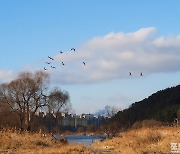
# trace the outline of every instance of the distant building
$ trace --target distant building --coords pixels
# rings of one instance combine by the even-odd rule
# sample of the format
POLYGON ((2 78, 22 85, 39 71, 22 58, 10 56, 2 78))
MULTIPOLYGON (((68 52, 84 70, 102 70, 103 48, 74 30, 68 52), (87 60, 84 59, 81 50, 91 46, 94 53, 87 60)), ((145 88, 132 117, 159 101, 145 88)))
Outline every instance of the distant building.
POLYGON ((65 129, 76 130, 80 127, 86 128, 90 125, 94 125, 98 128, 100 124, 100 120, 101 121, 99 118, 95 117, 91 114, 85 114, 77 115, 75 114, 71 115, 73 114, 69 115, 65 116, 67 117, 63 117, 62 122, 62 128, 65 129))
POLYGON ((101 124, 101 117, 96 117, 92 115, 94 114, 80 114, 80 115, 64 113, 60 113, 55 115, 55 114, 48 112, 47 113, 43 112, 37 112, 36 114, 39 118, 43 118, 45 120, 42 120, 46 127, 47 126, 49 128, 55 126, 56 124, 54 123, 57 123, 57 125, 61 126, 61 129, 64 130, 76 131, 79 127, 82 127, 86 129, 88 126, 93 125, 98 129, 101 124), (54 119, 57 118, 56 120, 54 119))
POLYGON ((81 114, 81 117, 87 119, 92 119, 94 116, 91 114, 81 114))

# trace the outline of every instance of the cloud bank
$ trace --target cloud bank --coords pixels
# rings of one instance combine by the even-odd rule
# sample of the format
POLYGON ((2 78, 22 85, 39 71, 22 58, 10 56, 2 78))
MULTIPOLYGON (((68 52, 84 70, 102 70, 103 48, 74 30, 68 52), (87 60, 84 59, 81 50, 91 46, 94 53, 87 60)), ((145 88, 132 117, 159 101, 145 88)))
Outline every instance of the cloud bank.
MULTIPOLYGON (((173 72, 180 71, 180 35, 172 37, 156 37, 156 28, 150 27, 140 29, 134 32, 126 33, 119 32, 119 33, 112 32, 106 35, 93 38, 83 44, 78 48, 76 48, 76 51, 63 51, 63 54, 58 53, 58 54, 52 58, 55 58, 55 65, 58 69, 49 69, 48 71, 51 75, 52 83, 67 84, 74 84, 93 83, 97 83, 116 79, 120 79, 129 78, 129 72, 132 72, 133 77, 139 77, 141 72, 143 72, 144 76, 147 76, 154 73, 160 73, 173 72), (62 60, 66 64, 62 67, 62 60), (86 62, 85 66, 83 65, 82 61, 86 62)), ((7 81, 11 79, 12 73, 11 71, 0 71, 0 80, 7 81)))
POLYGON ((132 72, 132 76, 139 77, 141 71, 144 75, 148 75, 154 73, 171 72, 180 71, 180 35, 175 37, 156 37, 156 28, 152 27, 147 28, 142 28, 137 31, 129 33, 115 33, 113 32, 101 37, 95 37, 90 40, 77 49, 76 48, 76 52, 66 52, 62 54, 58 54, 55 58, 57 62, 64 61, 67 65, 57 71, 52 72, 53 78, 56 82, 63 84, 90 83, 94 83, 101 82, 109 80, 118 79, 129 78, 129 72, 132 72), (82 61, 87 62, 85 67, 82 65, 82 61))

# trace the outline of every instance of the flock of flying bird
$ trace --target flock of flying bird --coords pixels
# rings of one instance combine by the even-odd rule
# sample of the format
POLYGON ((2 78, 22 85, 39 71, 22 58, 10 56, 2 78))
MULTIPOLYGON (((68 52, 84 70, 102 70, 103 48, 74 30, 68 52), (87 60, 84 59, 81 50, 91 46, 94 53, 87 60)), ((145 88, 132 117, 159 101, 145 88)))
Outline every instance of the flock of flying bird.
MULTIPOLYGON (((48 57, 51 61, 55 61, 53 60, 55 59, 49 56, 48 57)), ((71 48, 70 51, 74 51, 75 52, 76 51, 75 48, 71 48)), ((56 67, 51 65, 52 70, 53 69, 56 69, 56 67)), ((49 65, 53 62, 44 62, 49 65)), ((62 60, 61 64, 64 66, 65 64, 62 60)), ((83 60, 82 64, 85 66, 86 64, 83 60)), ((132 76, 132 74, 133 73, 129 72, 129 76, 132 76)), ((45 66, 44 69, 45 71, 48 70, 45 66)), ((140 76, 143 76, 143 74, 141 71, 140 76)), ((60 54, 63 54, 63 51, 60 51, 60 54)))
MULTIPOLYGON (((53 62, 52 61, 54 61, 54 58, 53 58, 49 56, 48 57, 51 61, 52 62, 44 62, 48 65, 49 65, 53 62)), ((75 48, 71 48, 70 51, 74 51, 75 53, 76 49, 75 48)), ((51 66, 52 69, 56 69, 56 67, 52 65, 51 66)), ((48 70, 47 67, 44 67, 44 70, 47 71, 48 70)), ((62 60, 61 64, 64 66, 65 64, 62 60)), ((83 60, 82 64, 85 66, 86 64, 83 60)), ((60 51, 60 54, 63 54, 63 51, 60 51)))

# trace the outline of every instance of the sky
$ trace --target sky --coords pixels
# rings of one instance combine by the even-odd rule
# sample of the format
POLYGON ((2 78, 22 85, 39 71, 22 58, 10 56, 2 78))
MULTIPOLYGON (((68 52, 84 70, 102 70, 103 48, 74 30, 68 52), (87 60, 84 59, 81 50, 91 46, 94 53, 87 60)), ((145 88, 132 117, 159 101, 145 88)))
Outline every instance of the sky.
POLYGON ((120 110, 127 108, 133 103, 141 100, 160 90, 180 84, 180 17, 179 0, 153 0, 149 1, 141 0, 114 0, 110 1, 106 0, 75 0, 33 0, 29 1, 25 0, 0 0, 0 82, 1 83, 9 82, 16 78, 19 73, 23 71, 28 71, 33 72, 39 70, 45 71, 44 66, 49 74, 52 87, 60 87, 61 89, 69 92, 73 111, 78 114, 83 113, 93 113, 103 108, 107 105, 116 107, 120 110), (48 56, 54 58, 54 61, 50 60, 48 56), (56 67, 56 69, 50 68, 51 65, 56 67), (50 66, 44 62, 51 62, 50 66), (70 50, 75 47, 75 52, 70 50), (130 71, 132 76, 128 75, 130 71), (62 55, 59 51, 63 51, 62 55), (62 65, 62 60, 65 65, 62 65), (142 71, 143 76, 140 75, 142 71), (85 65, 81 62, 85 62, 85 65))

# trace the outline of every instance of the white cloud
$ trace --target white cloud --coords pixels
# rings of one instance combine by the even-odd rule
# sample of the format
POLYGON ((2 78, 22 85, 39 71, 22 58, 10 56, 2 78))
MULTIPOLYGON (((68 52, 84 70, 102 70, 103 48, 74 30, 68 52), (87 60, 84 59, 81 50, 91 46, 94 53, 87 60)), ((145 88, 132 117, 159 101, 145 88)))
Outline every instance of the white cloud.
POLYGON ((13 71, 5 70, 0 70, 0 83, 6 83, 12 81, 15 77, 16 76, 13 71))
POLYGON ((174 37, 169 38, 161 37, 155 40, 154 43, 157 45, 155 46, 162 47, 170 47, 168 46, 176 47, 180 47, 180 43, 179 45, 180 39, 180 34, 179 36, 172 38, 174 37))
POLYGON ((62 54, 58 54, 55 58, 59 68, 55 71, 50 74, 52 74, 52 78, 56 83, 58 82, 62 84, 83 83, 88 83, 101 82, 109 80, 125 78, 129 78, 129 72, 131 72, 137 76, 142 72, 146 75, 159 72, 165 72, 180 71, 180 36, 172 37, 155 37, 156 29, 157 28, 151 27, 148 28, 144 28, 134 32, 128 33, 115 33, 113 32, 101 37, 95 37, 90 40, 77 49, 76 48, 76 52, 69 51, 62 54), (61 61, 64 61, 65 66, 60 66, 61 61), (86 66, 83 66, 82 61, 86 61, 86 66))

